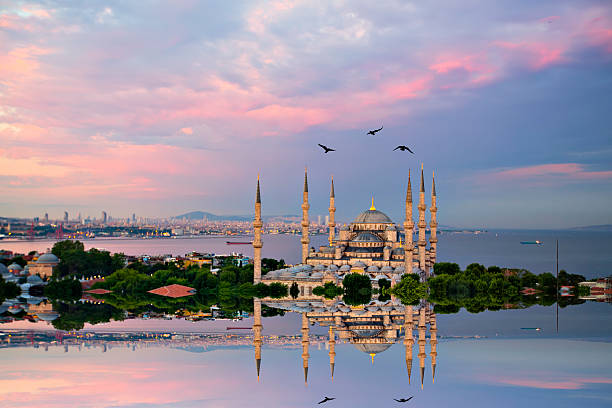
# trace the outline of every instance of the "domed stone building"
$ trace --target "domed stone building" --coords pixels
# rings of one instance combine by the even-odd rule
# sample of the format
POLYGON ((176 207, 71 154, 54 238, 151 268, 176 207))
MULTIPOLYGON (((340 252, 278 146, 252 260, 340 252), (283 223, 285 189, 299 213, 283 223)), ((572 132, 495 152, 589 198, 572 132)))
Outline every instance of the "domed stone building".
POLYGON ((308 189, 307 175, 305 173, 302 210, 302 260, 301 265, 270 272, 263 277, 261 273, 261 229, 263 225, 261 218, 261 197, 258 179, 256 196, 254 230, 254 283, 264 280, 268 283, 275 281, 290 285, 297 282, 302 296, 312 294, 312 289, 326 282, 339 283, 347 273, 359 273, 368 275, 375 286, 378 279, 384 278, 394 282, 399 280, 404 273, 419 273, 424 278, 428 277, 431 268, 436 261, 437 237, 437 215, 435 179, 432 179, 432 185, 429 228, 431 232, 427 248, 426 230, 427 224, 425 216, 426 209, 423 170, 421 165, 421 175, 418 207, 418 236, 415 242, 415 224, 413 220, 413 206, 411 182, 409 173, 405 204, 405 219, 401 227, 383 212, 375 208, 373 198, 371 207, 357 216, 352 223, 342 228, 336 237, 335 210, 335 195, 333 179, 331 185, 329 212, 329 232, 328 245, 321 246, 317 251, 309 246, 308 189))
POLYGON ((29 264, 29 273, 32 275, 38 275, 43 278, 52 276, 54 270, 60 262, 59 258, 50 252, 48 252, 39 256, 35 262, 29 264))

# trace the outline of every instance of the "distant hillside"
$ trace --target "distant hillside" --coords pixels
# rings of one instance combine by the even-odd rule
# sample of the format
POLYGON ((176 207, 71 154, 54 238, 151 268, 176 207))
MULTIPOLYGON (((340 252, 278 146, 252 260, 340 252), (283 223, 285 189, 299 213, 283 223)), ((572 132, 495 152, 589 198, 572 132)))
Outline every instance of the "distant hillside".
POLYGON ((582 231, 606 232, 612 232, 612 224, 602 224, 604 225, 599 225, 583 226, 571 228, 571 230, 582 231))
MULTIPOLYGON (((219 215, 202 211, 193 211, 188 213, 183 214, 173 217, 174 219, 202 220, 205 216, 208 221, 252 221, 255 215, 219 215)), ((281 221, 290 222, 297 222, 300 218, 295 215, 272 215, 270 216, 263 216, 264 221, 268 222, 272 221, 277 222, 281 221)))

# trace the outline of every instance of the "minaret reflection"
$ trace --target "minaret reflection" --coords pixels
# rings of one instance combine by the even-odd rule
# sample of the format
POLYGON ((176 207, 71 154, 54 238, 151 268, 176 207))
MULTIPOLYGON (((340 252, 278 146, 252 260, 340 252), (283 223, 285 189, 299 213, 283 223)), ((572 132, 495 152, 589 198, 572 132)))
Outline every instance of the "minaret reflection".
POLYGON ((333 326, 330 325, 329 330, 329 358, 331 377, 332 382, 334 377, 335 361, 335 355, 336 357, 335 348, 335 335, 333 331, 333 326))
POLYGON ((404 330, 405 334, 404 336, 405 354, 409 385, 411 383, 412 362, 413 356, 413 347, 414 343, 413 332, 413 306, 405 306, 404 326, 404 330))
POLYGON ((309 349, 309 322, 308 318, 307 313, 302 313, 302 326, 301 330, 302 334, 302 355, 304 375, 304 379, 305 385, 307 385, 308 371, 309 349))
POLYGON ((422 306, 419 312, 418 335, 419 355, 418 353, 419 360, 419 364, 420 370, 421 388, 423 388, 426 352, 425 351, 426 340, 425 336, 426 328, 426 307, 422 306))
POLYGON ((259 381, 260 376, 261 358, 261 352, 262 340, 261 336, 263 327, 261 323, 261 300, 257 298, 254 298, 254 318, 253 331, 254 339, 253 341, 255 349, 255 358, 257 374, 257 380, 259 381))

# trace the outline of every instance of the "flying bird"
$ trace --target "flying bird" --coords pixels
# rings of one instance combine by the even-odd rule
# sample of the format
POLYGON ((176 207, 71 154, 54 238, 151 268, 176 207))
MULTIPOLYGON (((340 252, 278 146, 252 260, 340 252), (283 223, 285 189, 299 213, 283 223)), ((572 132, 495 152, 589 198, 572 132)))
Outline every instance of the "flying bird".
POLYGON ((381 128, 373 130, 370 130, 370 131, 366 133, 370 135, 375 135, 375 134, 383 129, 383 126, 381 126, 381 128))
POLYGON ((400 145, 393 149, 394 151, 400 149, 398 150, 405 151, 407 151, 406 150, 413 154, 415 153, 408 147, 404 145, 400 145))
POLYGON ((321 401, 317 403, 320 404, 336 399, 335 397, 329 398, 331 397, 326 397, 321 401))
POLYGON ((320 146, 323 150, 324 148, 324 153, 327 153, 331 151, 335 151, 335 149, 333 149, 321 144, 318 144, 318 146, 320 146))
POLYGON ((409 401, 414 397, 412 396, 408 398, 394 399, 396 402, 404 403, 409 401))

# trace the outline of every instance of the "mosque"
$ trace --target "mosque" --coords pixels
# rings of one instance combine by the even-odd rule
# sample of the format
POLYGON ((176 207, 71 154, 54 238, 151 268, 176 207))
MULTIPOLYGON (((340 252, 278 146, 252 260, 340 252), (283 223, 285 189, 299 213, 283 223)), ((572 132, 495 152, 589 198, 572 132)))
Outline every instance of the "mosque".
POLYGON ((392 221, 386 214, 374 207, 374 199, 370 208, 357 216, 348 226, 342 227, 336 237, 334 181, 332 177, 329 206, 329 230, 328 245, 322 246, 317 250, 309 246, 309 209, 307 172, 305 172, 302 209, 302 257, 300 265, 269 272, 262 276, 261 265, 261 253, 262 245, 261 232, 263 225, 261 215, 261 199, 259 178, 257 182, 254 228, 254 284, 262 281, 266 283, 279 282, 290 285, 295 282, 299 286, 301 295, 311 294, 313 288, 327 282, 340 283, 346 274, 357 273, 368 275, 376 287, 379 279, 384 278, 394 283, 400 280, 404 273, 419 273, 422 279, 428 278, 433 265, 436 261, 437 247, 437 215, 435 178, 432 177, 432 183, 429 226, 430 230, 429 247, 427 247, 426 229, 427 225, 425 215, 427 208, 425 201, 425 186, 422 165, 421 167, 418 212, 418 240, 414 243, 415 224, 413 218, 413 204, 411 180, 409 171, 405 205, 405 219, 401 228, 392 221))

